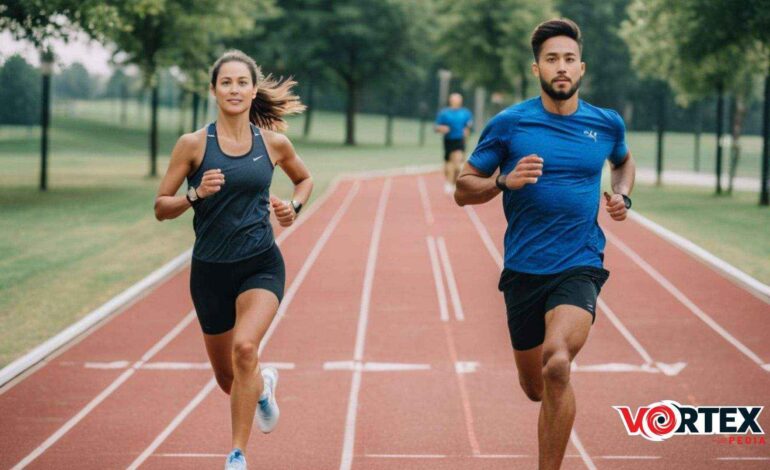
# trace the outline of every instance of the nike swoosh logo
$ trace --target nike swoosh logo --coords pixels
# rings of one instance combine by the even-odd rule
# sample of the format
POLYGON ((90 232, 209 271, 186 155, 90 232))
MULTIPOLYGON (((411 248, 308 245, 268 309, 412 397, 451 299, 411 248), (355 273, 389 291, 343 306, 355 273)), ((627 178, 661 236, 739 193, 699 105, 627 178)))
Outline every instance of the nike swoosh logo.
POLYGON ((252 159, 254 160, 252 161, 256 161, 255 162, 265 156, 263 155, 260 156, 252 159))

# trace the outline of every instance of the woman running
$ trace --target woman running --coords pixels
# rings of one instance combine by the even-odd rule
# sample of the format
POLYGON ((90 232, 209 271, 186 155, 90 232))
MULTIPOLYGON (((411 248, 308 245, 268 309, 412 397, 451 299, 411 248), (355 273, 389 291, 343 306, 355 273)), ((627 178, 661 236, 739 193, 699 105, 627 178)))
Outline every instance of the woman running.
POLYGON ((255 418, 262 433, 270 433, 278 423, 279 411, 275 396, 278 374, 274 368, 260 368, 258 355, 260 344, 276 313, 284 292, 285 274, 283 258, 275 243, 269 216, 271 206, 280 225, 286 228, 292 224, 309 197, 313 186, 311 175, 286 136, 277 132, 286 130, 285 115, 303 112, 305 108, 291 91, 296 82, 288 80, 282 82, 263 76, 253 59, 239 51, 229 51, 219 58, 212 67, 210 89, 218 105, 217 121, 195 132, 181 136, 173 149, 168 169, 161 183, 155 203, 156 219, 161 220, 177 218, 192 206, 194 213, 193 225, 196 237, 192 258, 190 290, 216 380, 223 391, 230 395, 233 448, 224 467, 231 470, 247 469, 244 453, 255 418), (284 202, 269 193, 274 166, 279 166, 295 184, 291 202, 284 202), (188 185, 186 195, 175 196, 186 177, 188 185))

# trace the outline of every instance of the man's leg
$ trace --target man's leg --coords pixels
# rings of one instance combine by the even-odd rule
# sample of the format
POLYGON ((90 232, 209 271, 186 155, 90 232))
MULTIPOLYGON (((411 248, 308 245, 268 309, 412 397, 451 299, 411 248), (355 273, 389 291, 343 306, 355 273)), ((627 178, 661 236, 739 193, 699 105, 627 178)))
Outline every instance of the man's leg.
POLYGON ((574 394, 570 382, 570 374, 571 362, 586 342, 592 322, 592 316, 588 311, 572 305, 559 305, 546 313, 545 317, 546 331, 545 340, 542 346, 542 360, 543 396, 538 425, 539 457, 539 469, 543 470, 560 468, 573 424, 576 410, 574 394))
POLYGON ((452 172, 451 184, 455 185, 458 177, 460 173, 464 159, 464 152, 461 150, 456 150, 451 153, 450 158, 450 163, 452 168, 452 172))
POLYGON ((514 350, 514 355, 521 387, 529 399, 536 402, 540 402, 542 398, 544 386, 542 373, 543 363, 542 359, 543 349, 543 345, 538 346, 527 350, 514 350))

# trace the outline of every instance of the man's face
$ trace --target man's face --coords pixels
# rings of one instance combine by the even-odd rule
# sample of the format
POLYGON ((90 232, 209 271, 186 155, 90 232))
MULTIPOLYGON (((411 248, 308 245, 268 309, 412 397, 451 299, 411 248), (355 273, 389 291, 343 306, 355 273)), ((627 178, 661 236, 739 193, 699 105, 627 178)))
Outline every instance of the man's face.
POLYGON ((580 50, 577 42, 566 36, 557 36, 549 39, 544 42, 537 62, 532 65, 532 71, 539 78, 542 89, 553 99, 559 101, 566 100, 572 97, 579 88, 582 77, 585 71, 585 64, 581 61, 580 50))
POLYGON ((454 108, 458 108, 462 106, 463 100, 461 95, 457 93, 454 93, 449 96, 449 103, 450 107, 454 108))

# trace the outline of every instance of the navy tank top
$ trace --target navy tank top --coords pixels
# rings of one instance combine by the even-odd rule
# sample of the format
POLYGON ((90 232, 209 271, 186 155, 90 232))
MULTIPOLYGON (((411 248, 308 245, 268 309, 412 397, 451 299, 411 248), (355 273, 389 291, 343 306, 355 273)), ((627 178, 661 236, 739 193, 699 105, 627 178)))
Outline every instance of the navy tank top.
POLYGON ((240 156, 227 156, 219 145, 215 122, 208 125, 204 157, 199 168, 187 178, 188 186, 198 187, 206 170, 221 169, 226 181, 220 191, 201 200, 194 208, 193 225, 196 237, 193 252, 193 258, 207 262, 233 262, 257 255, 272 247, 275 240, 269 218, 269 190, 274 169, 259 129, 251 123, 252 145, 250 152, 240 156))

